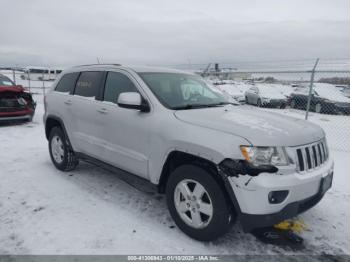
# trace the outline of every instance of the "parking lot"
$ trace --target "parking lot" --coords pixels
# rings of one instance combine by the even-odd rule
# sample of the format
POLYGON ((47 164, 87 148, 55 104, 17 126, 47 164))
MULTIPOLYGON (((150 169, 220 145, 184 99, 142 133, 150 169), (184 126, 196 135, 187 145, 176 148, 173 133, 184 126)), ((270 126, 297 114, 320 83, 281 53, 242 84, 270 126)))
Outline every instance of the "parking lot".
MULTIPOLYGON (((302 233, 304 244, 300 250, 295 250, 289 247, 280 247, 261 243, 253 235, 243 233, 239 225, 235 225, 229 234, 215 242, 203 243, 191 239, 185 235, 176 227, 167 210, 164 196, 156 193, 152 187, 145 183, 126 176, 122 173, 112 173, 83 162, 75 171, 64 173, 55 169, 50 160, 42 120, 43 110, 43 95, 39 93, 34 96, 38 104, 33 123, 2 125, 0 129, 0 180, 0 253, 5 254, 134 254, 263 254, 341 254, 350 252, 350 211, 349 207, 350 195, 349 173, 347 163, 350 158, 350 152, 338 150, 334 141, 340 133, 334 133, 332 123, 342 116, 327 116, 315 113, 310 114, 310 120, 320 124, 326 131, 332 156, 335 160, 335 173, 333 187, 316 207, 299 216, 309 228, 302 233)), ((247 105, 253 110, 270 110, 297 117, 303 117, 302 111, 293 109, 261 109, 247 105)), ((349 132, 348 123, 344 127, 349 132)))

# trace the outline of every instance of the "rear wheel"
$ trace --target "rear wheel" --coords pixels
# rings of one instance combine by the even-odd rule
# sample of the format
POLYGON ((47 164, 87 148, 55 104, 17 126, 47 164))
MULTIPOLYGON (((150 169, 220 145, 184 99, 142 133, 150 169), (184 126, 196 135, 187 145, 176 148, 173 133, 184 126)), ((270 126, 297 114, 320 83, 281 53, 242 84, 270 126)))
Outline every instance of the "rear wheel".
POLYGON ((171 175, 167 184, 166 192, 168 208, 172 217, 179 228, 190 237, 202 241, 210 241, 215 239, 226 233, 229 229, 231 224, 232 216, 226 199, 223 190, 209 172, 199 167, 191 165, 185 165, 177 168, 171 175))
POLYGON ((72 149, 71 148, 65 135, 60 127, 53 127, 50 133, 49 140, 49 150, 51 159, 56 168, 63 171, 69 171, 75 169, 78 163, 78 161, 72 149))
POLYGON ((257 101, 257 105, 258 107, 262 107, 261 99, 259 98, 257 101))

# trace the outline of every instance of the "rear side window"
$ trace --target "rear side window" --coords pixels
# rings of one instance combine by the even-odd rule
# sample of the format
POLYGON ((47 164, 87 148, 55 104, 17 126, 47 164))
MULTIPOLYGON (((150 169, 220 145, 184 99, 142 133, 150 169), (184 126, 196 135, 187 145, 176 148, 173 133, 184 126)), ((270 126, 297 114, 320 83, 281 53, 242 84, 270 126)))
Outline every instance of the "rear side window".
POLYGON ((71 93, 74 89, 75 84, 77 79, 79 75, 79 73, 67 73, 69 74, 65 74, 61 79, 55 89, 55 91, 67 93, 71 93))
POLYGON ((116 103, 120 93, 127 92, 138 92, 138 91, 133 83, 128 77, 121 73, 113 72, 109 72, 106 79, 104 95, 104 101, 108 101, 111 102, 116 103))
POLYGON ((102 72, 82 72, 76 84, 75 90, 74 94, 77 95, 85 97, 93 97, 97 96, 101 82, 101 81, 103 74, 102 72))

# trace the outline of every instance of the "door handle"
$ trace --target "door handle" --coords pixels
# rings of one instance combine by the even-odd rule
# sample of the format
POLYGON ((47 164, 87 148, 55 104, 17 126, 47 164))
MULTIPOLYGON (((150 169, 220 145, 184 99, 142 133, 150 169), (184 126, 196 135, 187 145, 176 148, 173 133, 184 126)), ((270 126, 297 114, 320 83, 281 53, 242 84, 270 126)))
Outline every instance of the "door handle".
POLYGON ((100 108, 102 109, 97 109, 98 112, 102 114, 107 114, 107 112, 108 112, 106 108, 100 108))
POLYGON ((63 102, 67 105, 71 105, 72 103, 72 101, 71 100, 67 100, 63 102))

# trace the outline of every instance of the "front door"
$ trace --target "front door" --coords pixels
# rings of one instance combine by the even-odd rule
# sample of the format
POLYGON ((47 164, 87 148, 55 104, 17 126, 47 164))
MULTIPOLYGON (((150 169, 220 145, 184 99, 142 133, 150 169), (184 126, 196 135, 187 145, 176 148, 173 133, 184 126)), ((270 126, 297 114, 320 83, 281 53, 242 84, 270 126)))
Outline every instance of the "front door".
POLYGON ((99 104, 98 112, 101 123, 100 127, 100 140, 103 140, 104 149, 101 155, 104 161, 137 175, 147 178, 148 174, 149 144, 149 118, 152 113, 147 113, 132 109, 121 108, 117 104, 119 94, 125 92, 139 92, 137 85, 130 76, 120 72, 108 72, 106 78, 104 92, 102 100, 99 104))

